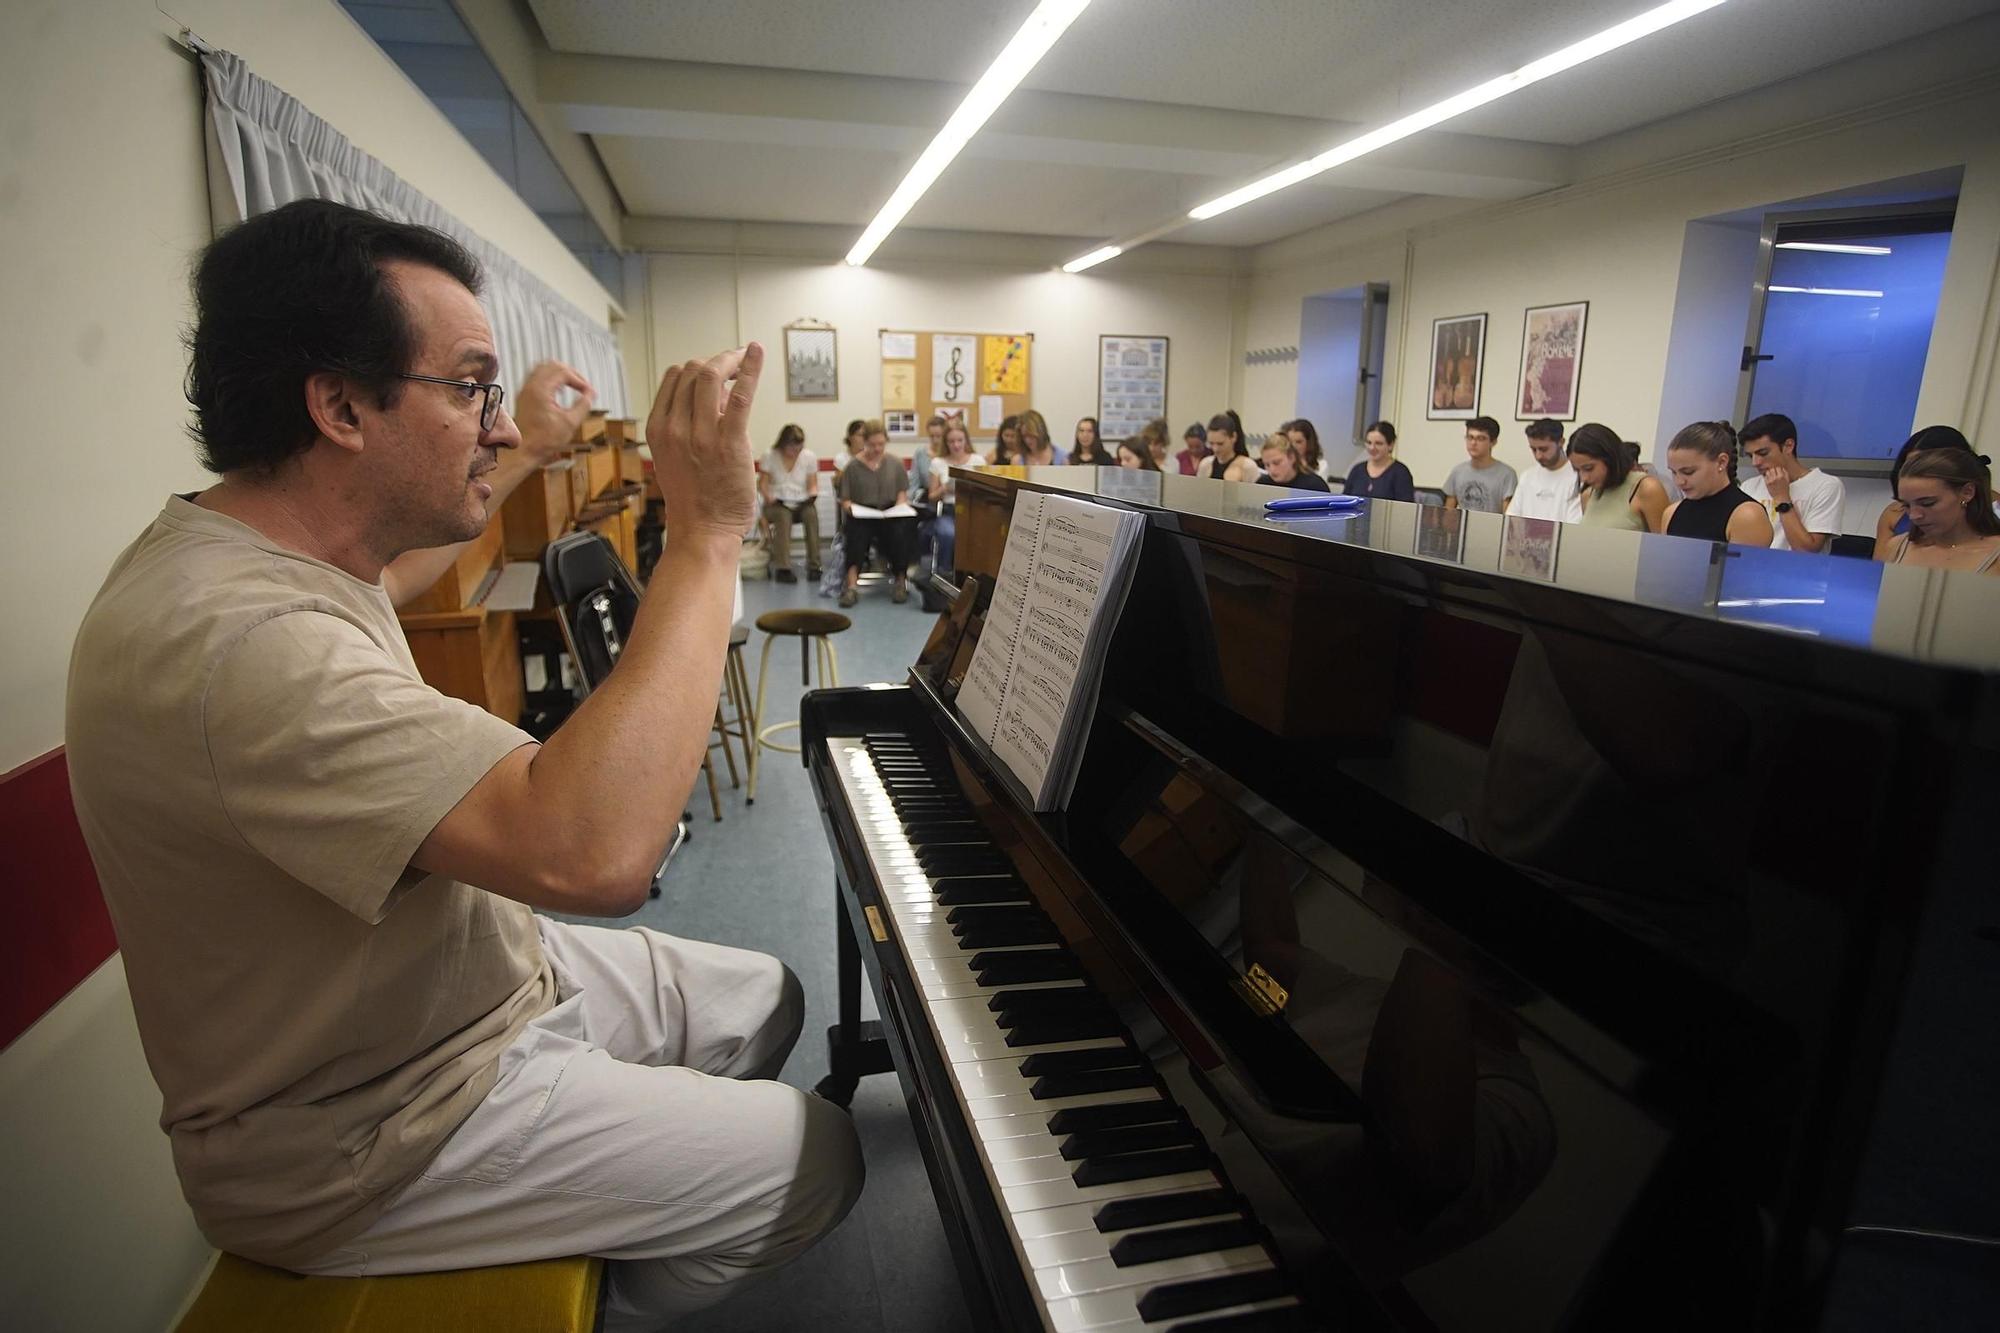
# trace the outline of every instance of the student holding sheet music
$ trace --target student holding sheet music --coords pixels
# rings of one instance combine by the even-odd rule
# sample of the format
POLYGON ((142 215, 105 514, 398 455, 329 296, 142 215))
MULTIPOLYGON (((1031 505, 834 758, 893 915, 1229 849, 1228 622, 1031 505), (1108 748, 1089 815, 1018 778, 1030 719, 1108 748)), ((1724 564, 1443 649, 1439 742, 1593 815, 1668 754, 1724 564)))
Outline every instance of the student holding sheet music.
POLYGON ((842 607, 853 607, 858 599, 858 577, 872 550, 879 549, 887 560, 894 578, 892 600, 900 604, 908 600, 907 577, 916 531, 916 514, 909 502, 909 476, 900 460, 886 456, 887 436, 883 422, 871 419, 861 423, 862 444, 858 455, 848 463, 842 476, 841 505, 847 516, 845 531, 845 585, 839 600, 842 607))

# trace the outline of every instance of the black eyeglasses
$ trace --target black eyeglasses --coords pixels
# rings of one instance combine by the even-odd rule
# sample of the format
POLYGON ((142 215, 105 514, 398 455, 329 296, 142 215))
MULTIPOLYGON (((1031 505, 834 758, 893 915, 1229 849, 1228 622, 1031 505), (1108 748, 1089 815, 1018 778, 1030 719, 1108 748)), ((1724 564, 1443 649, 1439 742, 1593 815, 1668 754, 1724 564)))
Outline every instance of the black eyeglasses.
POLYGON ((484 395, 480 416, 480 430, 485 432, 493 429, 504 400, 505 392, 500 383, 485 383, 414 374, 402 374, 397 377, 407 380, 451 386, 467 391, 467 401, 470 401, 470 391, 479 389, 484 395))

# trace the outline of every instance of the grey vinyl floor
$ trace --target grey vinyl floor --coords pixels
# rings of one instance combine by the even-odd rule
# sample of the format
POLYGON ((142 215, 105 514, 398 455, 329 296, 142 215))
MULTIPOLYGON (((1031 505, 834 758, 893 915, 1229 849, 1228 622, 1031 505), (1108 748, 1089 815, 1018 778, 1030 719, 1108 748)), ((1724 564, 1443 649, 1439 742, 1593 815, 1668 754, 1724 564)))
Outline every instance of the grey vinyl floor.
MULTIPOLYGON (((808 1090, 827 1072, 826 1027, 833 1021, 835 1001, 835 894, 831 855, 805 772, 796 756, 766 752, 755 805, 746 805, 744 789, 730 789, 720 751, 716 753, 724 819, 712 821, 705 788, 698 782, 692 800, 692 838, 673 863, 665 892, 628 921, 682 936, 766 951, 788 964, 804 983, 808 1009, 803 1036, 781 1075, 786 1083, 808 1090)), ((803 1329, 946 1333, 971 1328, 901 1091, 892 1073, 864 1079, 851 1108, 864 1148, 869 1179, 859 1204, 839 1228, 785 1271, 676 1327, 742 1333, 803 1329)), ((916 603, 892 604, 886 583, 864 591, 860 604, 847 612, 854 626, 835 640, 842 684, 903 680, 933 622, 916 603)), ((772 652, 765 722, 796 718, 800 692, 798 643, 781 639, 772 652)), ((745 583, 746 624, 765 610, 793 606, 835 607, 804 583, 785 585, 758 581, 745 583)), ((753 632, 746 652, 754 689, 762 636, 753 632)))

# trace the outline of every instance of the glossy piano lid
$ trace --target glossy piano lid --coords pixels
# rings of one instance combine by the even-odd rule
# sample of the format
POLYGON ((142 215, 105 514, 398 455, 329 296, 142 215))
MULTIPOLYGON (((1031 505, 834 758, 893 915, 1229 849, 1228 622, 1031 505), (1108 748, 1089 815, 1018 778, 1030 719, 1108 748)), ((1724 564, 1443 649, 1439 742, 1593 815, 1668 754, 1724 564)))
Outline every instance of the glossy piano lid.
POLYGON ((1108 467, 1006 467, 960 474, 979 485, 1032 487, 1101 497, 1186 518, 1191 534, 1277 552, 1293 542, 1328 543, 1536 583, 1617 601, 1852 646, 1914 661, 2000 673, 2000 577, 1878 563, 1853 557, 1770 550, 1377 499, 1344 513, 1273 515, 1263 509, 1275 488, 1108 467))

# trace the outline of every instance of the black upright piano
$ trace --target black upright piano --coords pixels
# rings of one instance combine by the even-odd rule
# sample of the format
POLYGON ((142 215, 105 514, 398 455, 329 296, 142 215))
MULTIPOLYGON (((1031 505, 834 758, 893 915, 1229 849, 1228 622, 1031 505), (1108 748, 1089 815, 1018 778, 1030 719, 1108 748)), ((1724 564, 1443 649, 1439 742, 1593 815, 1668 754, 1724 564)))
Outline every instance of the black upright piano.
POLYGON ((841 998, 827 1096, 892 1066, 903 1085, 974 1317, 991 1329, 1859 1329, 2000 1327, 2000 770, 2000 580, 1373 500, 1349 515, 1267 517, 1268 489, 1110 469, 1043 468, 957 477, 960 590, 991 587, 1017 489, 1060 490, 1143 511, 1147 526, 1071 802, 1042 815, 949 702, 949 663, 926 663, 903 684, 814 692, 804 703, 804 750, 837 865, 841 998), (864 981, 882 1017, 861 1022, 864 981))

